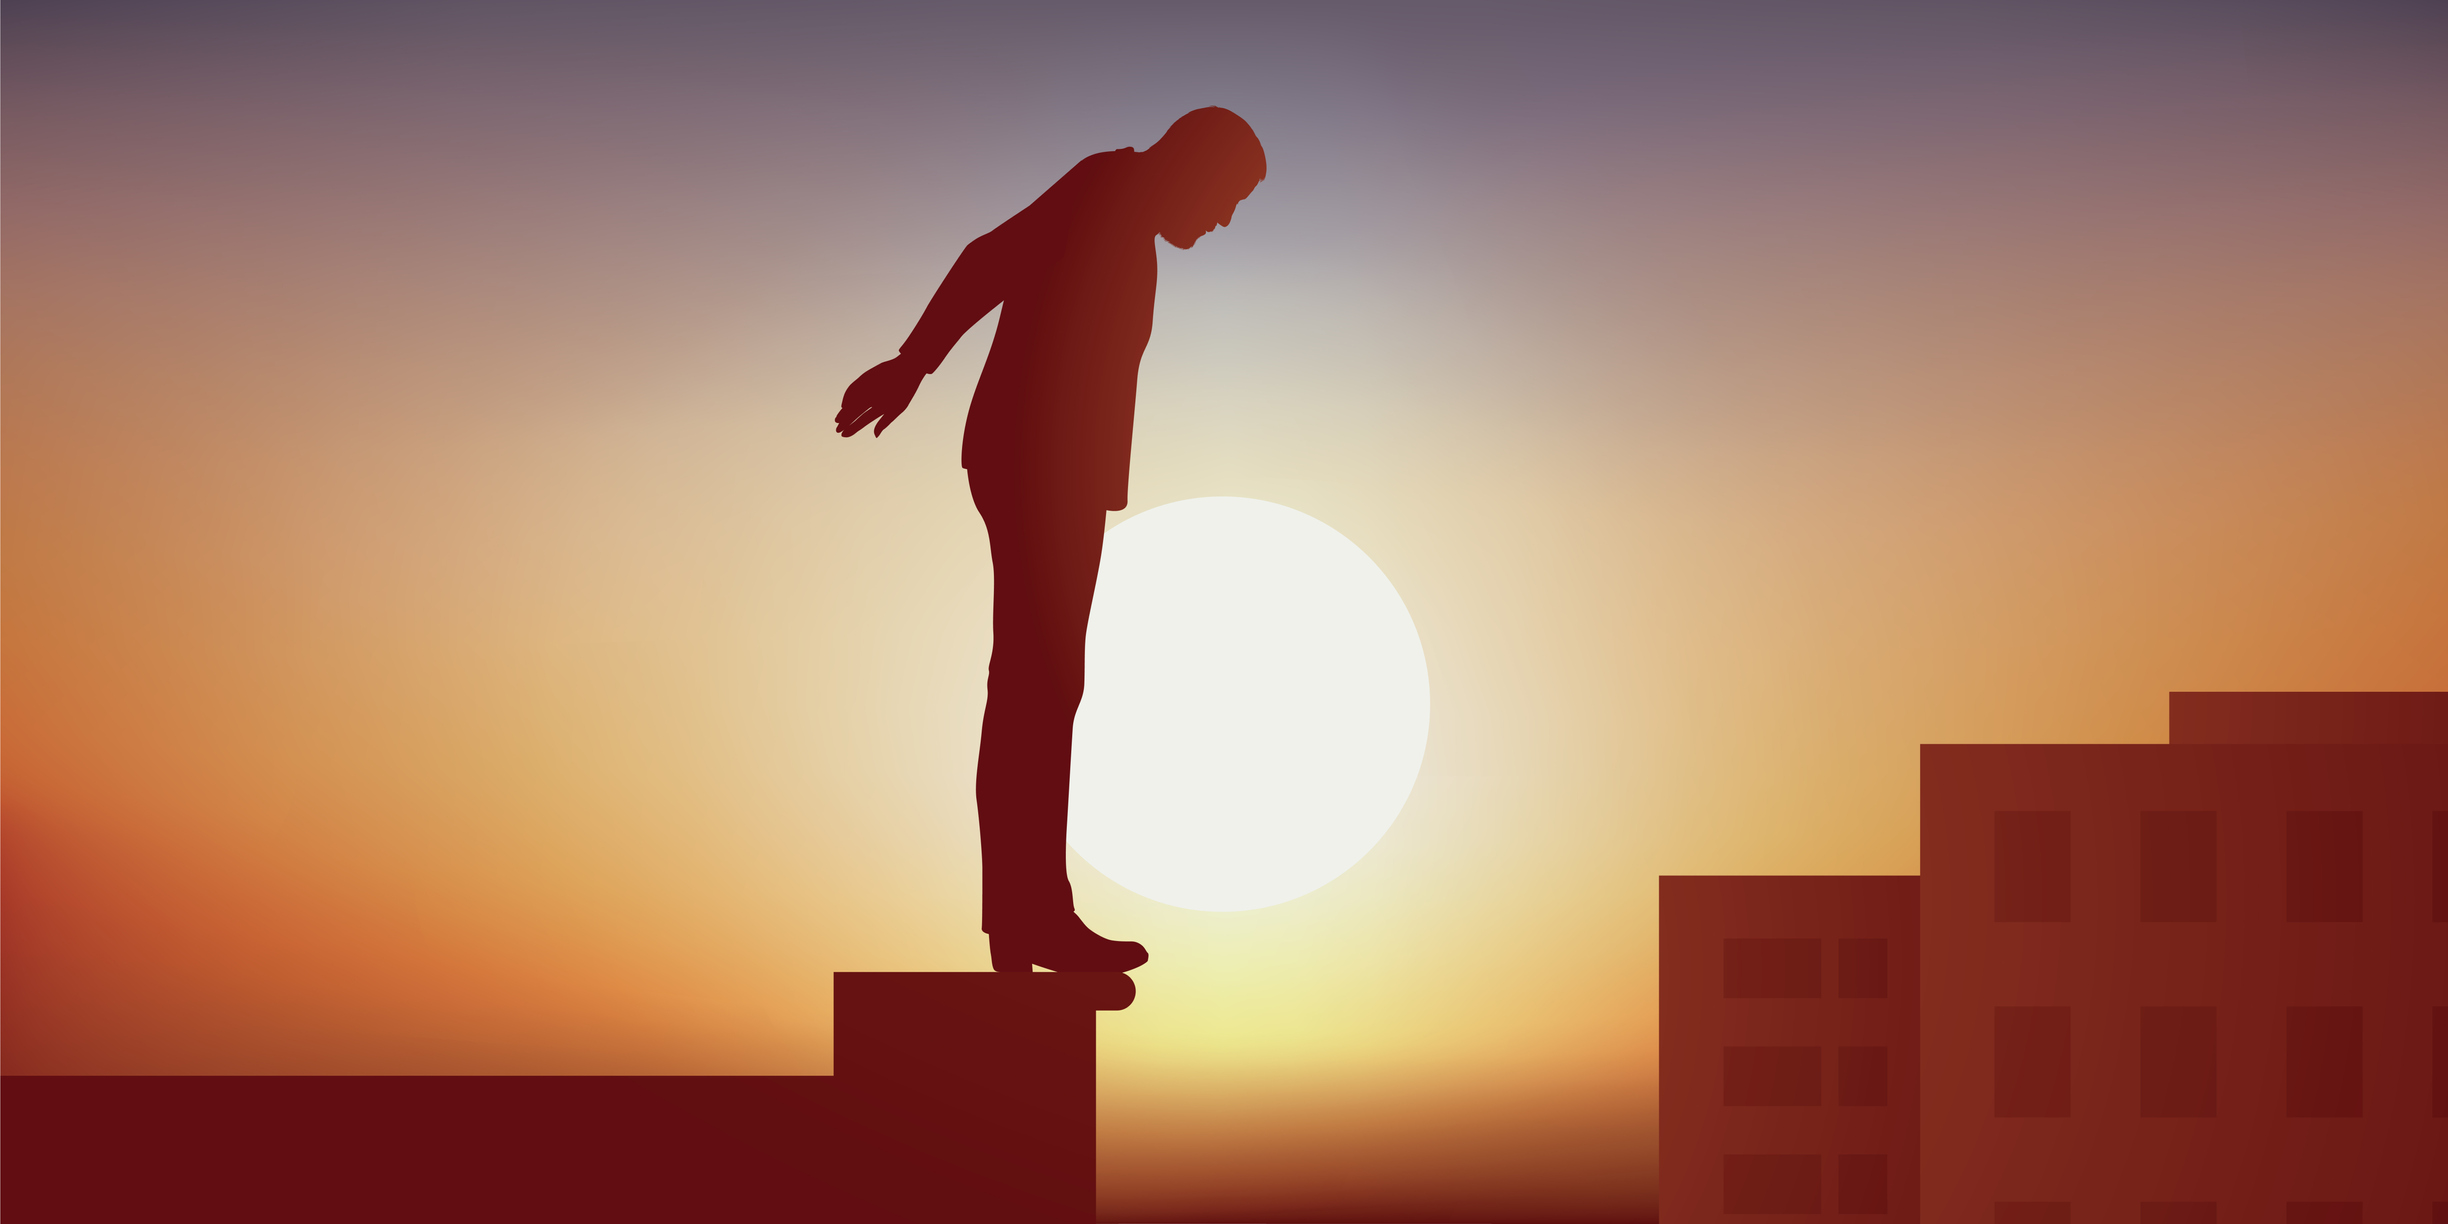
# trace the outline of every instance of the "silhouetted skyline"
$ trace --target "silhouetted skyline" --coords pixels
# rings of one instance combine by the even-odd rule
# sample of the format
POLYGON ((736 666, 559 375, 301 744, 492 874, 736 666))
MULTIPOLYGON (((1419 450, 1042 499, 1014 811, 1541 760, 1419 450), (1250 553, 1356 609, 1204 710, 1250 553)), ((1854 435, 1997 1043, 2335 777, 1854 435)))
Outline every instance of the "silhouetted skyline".
POLYGON ((1662 877, 1661 1210, 1678 1221, 1824 1212, 2020 1224, 2139 1218, 2145 1224, 2259 1220, 2337 1224, 2448 1214, 2448 981, 2433 970, 2448 958, 2448 693, 2171 693, 2168 744, 1922 746, 1923 872, 1917 876, 1662 877))
POLYGON ((1222 101, 1265 137, 1271 178, 1214 240, 1155 248, 1162 282, 1132 441, 1131 510, 1217 494, 1297 506, 1361 544, 1406 598, 1435 670, 1437 717, 1411 803, 1377 851, 1316 895, 1242 915, 1172 910, 1074 866, 1078 913, 1154 949, 1141 1004, 1108 1022, 1106 1204, 1131 1220, 1470 1216, 1583 1222, 1643 1211, 1655 1186, 1656 899, 1646 874, 1918 873, 1916 744, 2160 742, 2169 689, 2447 689, 2448 513, 2448 387, 2434 323, 2448 308, 2448 78, 2439 5, 1256 5, 1244 6, 149 2, 32 0, 5 11, 7 211, 0 898, 8 1070, 110 1073, 823 1074, 831 971, 979 968, 974 774, 993 562, 958 466, 966 406, 991 338, 974 328, 883 439, 838 440, 824 420, 848 377, 895 351, 964 243, 1013 216, 1087 153, 1148 143, 1170 116, 1222 101))

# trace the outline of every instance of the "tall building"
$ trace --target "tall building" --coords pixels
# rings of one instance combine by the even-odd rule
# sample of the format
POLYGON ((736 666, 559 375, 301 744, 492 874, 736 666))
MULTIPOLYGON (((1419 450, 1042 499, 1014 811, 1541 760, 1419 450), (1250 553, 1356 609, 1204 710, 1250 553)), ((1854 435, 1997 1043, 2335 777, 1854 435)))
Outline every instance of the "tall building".
POLYGON ((1931 745, 1922 750, 1922 877, 1667 877, 1661 879, 1661 1210, 1675 1224, 1739 1215, 1856 1214, 1998 1224, 2448 1224, 2448 694, 2172 694, 2169 745, 1931 745), (1886 1048, 1887 1105, 1845 1105, 1845 1066, 1873 1044, 1886 1048), (1884 940, 1888 998, 1875 1004, 1846 992, 1845 964, 1872 940, 1884 940))
POLYGON ((1661 885, 1661 1215, 1672 1222, 1714 1221, 1730 1215, 1835 1213, 1918 1219, 1917 886, 1915 877, 1663 877, 1661 885))
POLYGON ((2174 743, 2166 745, 1926 745, 1922 757, 1924 1202, 1932 1218, 2026 1224, 2140 1220, 2145 1224, 2374 1224, 2431 1220, 2448 1192, 2448 748, 2396 742, 2436 734, 2441 699, 2408 695, 2175 694, 2174 743))

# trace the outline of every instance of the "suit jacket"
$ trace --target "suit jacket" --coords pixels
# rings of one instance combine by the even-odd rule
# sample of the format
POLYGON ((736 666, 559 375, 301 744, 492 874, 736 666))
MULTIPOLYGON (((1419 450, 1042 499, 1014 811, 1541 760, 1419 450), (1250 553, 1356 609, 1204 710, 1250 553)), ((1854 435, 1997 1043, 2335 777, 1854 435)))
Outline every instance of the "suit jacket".
POLYGON ((971 402, 961 458, 974 479, 995 482, 1027 496, 1120 509, 1125 504, 1138 367, 1150 333, 1157 278, 1154 234, 1137 152, 1126 148, 1086 157, 1029 206, 964 249, 900 351, 932 371, 960 337, 998 303, 1003 307, 997 333, 971 402))

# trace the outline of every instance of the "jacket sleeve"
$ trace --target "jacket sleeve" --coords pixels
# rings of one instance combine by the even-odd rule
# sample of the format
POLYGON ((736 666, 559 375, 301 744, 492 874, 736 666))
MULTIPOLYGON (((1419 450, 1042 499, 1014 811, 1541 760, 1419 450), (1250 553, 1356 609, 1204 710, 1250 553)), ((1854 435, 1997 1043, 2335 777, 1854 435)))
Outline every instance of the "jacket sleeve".
POLYGON ((1013 262, 1009 232, 1017 218, 967 245, 933 296, 906 342, 899 348, 902 355, 919 361, 931 374, 961 337, 1009 294, 1013 262))
POLYGON ((1086 159, 1031 204, 992 231, 966 245, 899 352, 922 363, 931 374, 961 337, 991 310, 1006 301, 1020 283, 1054 259, 1066 219, 1081 192, 1092 158, 1086 159))

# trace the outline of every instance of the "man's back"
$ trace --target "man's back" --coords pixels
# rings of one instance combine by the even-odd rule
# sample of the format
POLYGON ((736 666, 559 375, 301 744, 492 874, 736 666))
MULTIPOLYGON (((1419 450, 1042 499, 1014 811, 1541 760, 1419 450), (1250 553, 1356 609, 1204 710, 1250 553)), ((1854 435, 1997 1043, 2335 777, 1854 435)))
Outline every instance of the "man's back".
POLYGON ((1087 157, 1027 208, 971 246, 999 285, 1002 313, 994 343, 972 401, 963 448, 963 465, 983 479, 1020 482, 1115 510, 1125 505, 1138 366, 1150 334, 1157 281, 1155 251, 1134 150, 1122 149, 1087 157))

